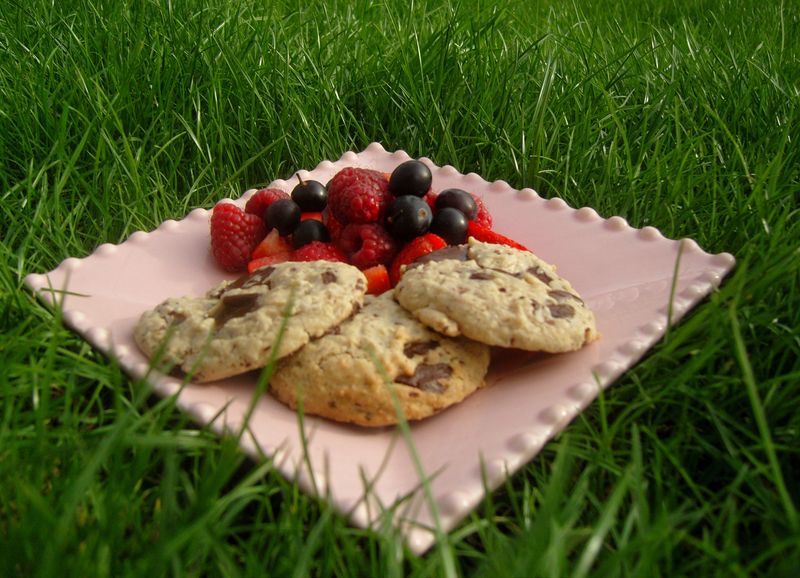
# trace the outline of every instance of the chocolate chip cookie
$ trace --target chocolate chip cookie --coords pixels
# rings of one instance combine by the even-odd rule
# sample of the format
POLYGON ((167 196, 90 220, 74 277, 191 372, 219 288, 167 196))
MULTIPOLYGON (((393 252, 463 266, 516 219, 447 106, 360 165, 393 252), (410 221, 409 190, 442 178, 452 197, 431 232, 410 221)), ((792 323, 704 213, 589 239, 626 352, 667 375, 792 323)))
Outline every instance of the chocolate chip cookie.
POLYGON ((384 426, 397 423, 398 417, 392 397, 393 390, 407 420, 418 420, 432 415, 462 400, 483 386, 489 362, 489 347, 463 338, 448 338, 427 328, 396 303, 390 290, 378 297, 367 296, 364 306, 358 313, 324 336, 311 342, 296 353, 280 362, 270 384, 270 390, 275 397, 295 409, 301 399, 304 413, 363 426, 384 426))
POLYGON ((594 315, 568 281, 557 275, 553 266, 543 261, 532 253, 497 244, 482 243, 470 238, 468 244, 444 249, 427 255, 407 268, 394 291, 397 301, 423 323, 441 333, 450 336, 462 335, 489 345, 555 353, 576 350, 598 337, 594 315))
POLYGON ((265 366, 273 354, 278 358, 291 354, 313 339, 332 329, 359 308, 363 302, 367 284, 364 276, 357 268, 344 263, 316 261, 312 262, 288 262, 262 268, 233 282, 225 282, 211 289, 205 296, 171 298, 143 314, 135 328, 134 337, 141 350, 150 358, 159 360, 159 366, 179 368, 197 382, 218 380, 265 366))

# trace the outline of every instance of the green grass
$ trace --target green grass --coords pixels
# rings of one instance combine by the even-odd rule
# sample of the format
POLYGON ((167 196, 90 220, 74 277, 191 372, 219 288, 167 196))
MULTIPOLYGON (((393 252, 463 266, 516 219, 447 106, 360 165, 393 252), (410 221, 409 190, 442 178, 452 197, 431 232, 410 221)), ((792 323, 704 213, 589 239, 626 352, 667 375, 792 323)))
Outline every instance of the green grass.
POLYGON ((601 0, 596 2, 418 2, 204 0, 181 2, 76 0, 0 2, 0 576, 438 576, 451 572, 462 576, 794 576, 800 566, 800 152, 800 7, 792 1, 601 0), (372 533, 351 527, 327 506, 300 493, 269 465, 248 460, 233 442, 196 427, 167 400, 159 400, 71 332, 22 286, 25 274, 50 270, 67 256, 87 256, 101 242, 115 243, 187 212, 374 142, 443 163, 595 209, 603 216, 622 215, 635 227, 656 226, 669 238, 693 237, 709 252, 733 252, 739 263, 728 280, 534 459, 481 505, 431 554, 416 558, 389 532, 372 533))

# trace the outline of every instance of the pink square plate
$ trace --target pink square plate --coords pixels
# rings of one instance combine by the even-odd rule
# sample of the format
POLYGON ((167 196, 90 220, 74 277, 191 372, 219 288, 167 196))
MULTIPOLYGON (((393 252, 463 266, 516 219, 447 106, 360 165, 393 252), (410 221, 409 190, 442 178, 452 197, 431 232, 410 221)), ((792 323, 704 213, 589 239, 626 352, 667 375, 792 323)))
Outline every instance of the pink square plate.
MULTIPOLYGON (((305 449, 297 415, 267 395, 258 399, 241 447, 256 459, 268 456, 287 478, 296 480, 304 491, 319 493, 358 526, 365 527, 385 521, 387 512, 413 552, 423 553, 434 543, 436 519, 442 531, 449 531, 493 489, 530 460, 608 385, 640 359, 664 334, 667 329, 719 285, 736 261, 728 254, 708 255, 693 240, 668 240, 656 228, 633 229, 621 217, 602 218, 591 208, 572 209, 561 198, 543 199, 530 189, 515 190, 504 181, 487 182, 474 173, 463 175, 451 166, 439 167, 422 158, 432 169, 434 190, 457 187, 479 194, 492 212, 496 230, 527 245, 542 258, 557 266, 595 312, 602 338, 578 352, 550 356, 507 353, 494 359, 486 388, 444 413, 411 426, 412 445, 424 470, 431 499, 426 499, 414 456, 395 428, 372 430, 346 426, 311 417, 304 419, 305 449)), ((198 295, 226 277, 208 254, 208 210, 196 209, 180 221, 168 220, 152 232, 135 232, 121 245, 102 244, 88 258, 68 258, 47 274, 29 274, 24 281, 45 303, 62 308, 64 322, 100 351, 115 358, 132 377, 146 380, 160 397, 178 394, 177 405, 200 423, 218 432, 240 428, 256 386, 257 374, 250 374, 207 385, 188 384, 181 390, 181 381, 151 371, 132 339, 132 329, 140 314, 170 296, 198 295)), ((388 152, 375 142, 360 153, 346 152, 337 162, 323 161, 312 171, 299 171, 301 177, 325 182, 344 166, 359 166, 388 172, 410 157, 403 151, 388 152)), ((293 181, 276 180, 271 186, 291 191, 293 181)), ((254 190, 234 201, 242 207, 254 190)))

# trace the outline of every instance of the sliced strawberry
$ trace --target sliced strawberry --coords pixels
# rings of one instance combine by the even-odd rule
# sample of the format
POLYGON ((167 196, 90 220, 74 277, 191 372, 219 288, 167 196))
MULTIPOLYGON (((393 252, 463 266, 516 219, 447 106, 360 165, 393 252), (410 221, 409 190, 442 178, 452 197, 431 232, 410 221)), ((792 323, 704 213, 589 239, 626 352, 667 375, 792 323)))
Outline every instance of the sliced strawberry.
POLYGON ((292 251, 292 247, 289 241, 285 237, 281 237, 277 229, 272 229, 254 249, 251 256, 251 260, 283 253, 288 253, 292 251))
POLYGON ((396 285, 402 275, 402 268, 422 256, 447 246, 447 242, 439 236, 431 233, 427 233, 412 240, 402 248, 392 262, 389 271, 390 279, 392 286, 396 285))
POLYGON ((289 261, 292 259, 292 254, 288 252, 278 253, 253 259, 248 263, 247 267, 248 273, 251 273, 257 269, 266 266, 289 261))
POLYGON ((379 264, 362 271, 367 279, 367 294, 375 295, 379 295, 391 288, 391 284, 388 271, 385 265, 379 264))
POLYGON ((467 237, 472 237, 479 241, 483 242, 508 246, 517 249, 529 252, 528 248, 514 240, 498 233, 489 228, 480 225, 474 221, 470 221, 468 224, 467 237))
POLYGON ((307 220, 315 220, 323 222, 322 212, 305 212, 301 214, 301 222, 307 220))

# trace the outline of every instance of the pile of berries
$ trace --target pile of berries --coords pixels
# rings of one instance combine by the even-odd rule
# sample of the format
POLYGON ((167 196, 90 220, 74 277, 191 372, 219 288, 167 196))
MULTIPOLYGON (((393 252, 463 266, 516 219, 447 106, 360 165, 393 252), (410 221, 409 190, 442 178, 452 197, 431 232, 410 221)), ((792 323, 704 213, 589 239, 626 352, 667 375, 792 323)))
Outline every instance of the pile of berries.
POLYGON ((436 193, 431 188, 432 176, 428 167, 417 159, 401 163, 391 174, 363 168, 349 167, 339 171, 325 186, 317 181, 300 179, 290 194, 278 189, 268 188, 257 191, 247 202, 244 210, 231 203, 219 203, 212 212, 210 228, 212 254, 221 268, 232 272, 247 271, 284 261, 332 260, 350 263, 363 271, 368 281, 368 293, 379 294, 393 287, 399 279, 404 266, 435 250, 464 243, 469 236, 481 241, 503 244, 525 249, 522 245, 492 230, 492 218, 482 200, 469 192, 453 188, 436 193))

